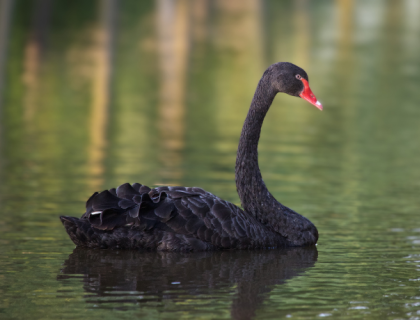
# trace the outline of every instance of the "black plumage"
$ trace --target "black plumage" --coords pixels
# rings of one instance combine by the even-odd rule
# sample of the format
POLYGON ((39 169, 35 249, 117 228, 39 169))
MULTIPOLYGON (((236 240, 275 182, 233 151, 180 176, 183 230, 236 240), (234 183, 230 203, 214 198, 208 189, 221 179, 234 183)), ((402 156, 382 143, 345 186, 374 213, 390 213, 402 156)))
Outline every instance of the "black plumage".
POLYGON ((224 249, 249 249, 314 245, 318 239, 318 230, 309 220, 279 203, 266 188, 259 169, 257 147, 263 120, 276 94, 281 91, 297 97, 305 89, 297 74, 307 81, 306 71, 290 63, 277 63, 267 69, 259 83, 241 133, 236 162, 236 185, 244 210, 200 188, 194 187, 160 187, 152 189, 146 186, 136 183, 132 185, 125 183, 117 188, 94 193, 86 203, 86 211, 80 219, 64 216, 60 217, 72 241, 78 246, 97 248, 124 248, 129 249, 140 248, 167 251, 202 251, 224 249))

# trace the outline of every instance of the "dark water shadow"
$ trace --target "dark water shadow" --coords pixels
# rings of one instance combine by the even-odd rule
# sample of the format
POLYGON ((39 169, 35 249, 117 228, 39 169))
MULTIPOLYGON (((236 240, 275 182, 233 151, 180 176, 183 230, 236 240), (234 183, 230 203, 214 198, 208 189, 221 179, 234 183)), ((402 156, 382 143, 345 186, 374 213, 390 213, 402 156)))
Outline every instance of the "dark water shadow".
POLYGON ((86 302, 105 307, 104 304, 112 302, 140 304, 152 301, 161 302, 167 299, 177 302, 189 299, 206 299, 223 296, 229 300, 233 292, 233 299, 231 307, 231 316, 235 319, 249 319, 255 316, 255 312, 267 297, 273 286, 280 284, 304 272, 309 268, 314 266, 318 255, 316 247, 263 251, 232 251, 197 253, 184 254, 180 253, 125 251, 111 251, 76 248, 65 262, 63 268, 56 279, 60 281, 73 278, 79 278, 83 284, 83 289, 90 294, 85 296, 86 302))

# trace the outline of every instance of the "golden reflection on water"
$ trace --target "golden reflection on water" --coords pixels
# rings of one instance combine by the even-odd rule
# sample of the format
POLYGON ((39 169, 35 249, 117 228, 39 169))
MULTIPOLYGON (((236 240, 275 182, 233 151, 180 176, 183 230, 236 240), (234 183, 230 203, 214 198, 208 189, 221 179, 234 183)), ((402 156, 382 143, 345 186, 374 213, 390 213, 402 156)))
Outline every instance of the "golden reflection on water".
MULTIPOLYGON (((59 318, 64 314, 89 314, 106 319, 117 314, 133 317, 140 307, 113 300, 113 305, 87 306, 84 289, 77 279, 57 285, 56 276, 73 247, 56 216, 61 214, 81 215, 85 199, 94 191, 112 187, 128 181, 146 184, 175 184, 200 186, 238 204, 234 181, 234 164, 239 133, 257 83, 267 65, 281 60, 295 62, 308 72, 312 89, 325 106, 323 113, 293 97, 278 95, 263 126, 259 155, 263 178, 269 189, 280 201, 313 220, 320 231, 319 261, 303 274, 271 288, 270 294, 256 312, 256 316, 264 319, 290 315, 294 318, 314 318, 327 315, 351 319, 358 318, 410 317, 418 314, 418 245, 420 241, 418 220, 420 171, 418 166, 419 148, 420 22, 419 2, 415 0, 371 1, 238 1, 183 0, 137 1, 4 1, 0 3, 0 102, 2 115, 0 123, 0 311, 13 318, 45 314, 46 308, 59 318)), ((215 299, 213 290, 203 292, 212 299, 193 294, 197 282, 191 282, 191 291, 181 291, 187 299, 180 302, 168 299, 172 311, 187 306, 208 304, 208 313, 190 309, 187 315, 209 317, 215 309, 228 319, 237 285, 234 278, 228 287, 220 287, 215 299)), ((156 316, 156 306, 138 312, 156 316)), ((160 315, 171 317, 162 307, 160 315)))
POLYGON ((104 163, 105 153, 107 145, 107 134, 108 128, 112 78, 113 60, 115 37, 115 22, 117 14, 117 1, 113 0, 105 0, 100 2, 100 7, 101 16, 99 24, 94 33, 94 40, 95 44, 93 61, 95 65, 93 75, 91 119, 89 123, 90 139, 90 144, 88 148, 89 158, 89 169, 91 176, 89 180, 91 189, 96 190, 103 185, 104 163))
POLYGON ((157 22, 159 58, 160 81, 159 96, 159 104, 158 108, 159 116, 158 124, 160 145, 161 151, 159 155, 159 160, 162 165, 158 173, 166 183, 178 185, 183 174, 180 165, 182 161, 182 151, 184 147, 185 107, 186 75, 190 48, 189 47, 190 16, 195 11, 191 11, 187 0, 182 0, 174 2, 169 0, 159 0, 157 3, 157 22))

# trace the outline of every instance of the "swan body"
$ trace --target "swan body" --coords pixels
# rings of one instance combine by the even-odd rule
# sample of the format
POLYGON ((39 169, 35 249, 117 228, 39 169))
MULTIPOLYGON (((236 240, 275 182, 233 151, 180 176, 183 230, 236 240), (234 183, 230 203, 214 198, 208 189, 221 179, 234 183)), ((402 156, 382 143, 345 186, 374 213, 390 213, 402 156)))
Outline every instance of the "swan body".
POLYGON ((282 62, 272 65, 266 70, 258 85, 242 130, 238 149, 235 173, 237 188, 244 210, 200 188, 194 187, 159 187, 152 189, 137 183, 131 185, 127 183, 116 188, 93 194, 86 203, 86 211, 81 218, 62 216, 60 218, 72 241, 78 246, 96 248, 144 249, 166 251, 205 251, 225 249, 262 249, 283 247, 315 245, 318 239, 318 232, 315 226, 306 218, 278 202, 266 188, 259 169, 257 148, 263 120, 276 94, 282 92, 295 96, 300 96, 322 110, 322 106, 316 99, 309 87, 307 74, 304 70, 290 63, 282 62))

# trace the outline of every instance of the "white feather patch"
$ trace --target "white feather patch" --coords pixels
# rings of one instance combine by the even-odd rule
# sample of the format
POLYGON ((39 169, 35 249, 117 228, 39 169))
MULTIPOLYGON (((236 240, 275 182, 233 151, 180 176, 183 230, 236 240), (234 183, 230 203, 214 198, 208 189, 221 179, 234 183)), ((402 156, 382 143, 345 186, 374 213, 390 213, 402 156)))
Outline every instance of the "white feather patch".
POLYGON ((102 213, 102 211, 96 211, 94 212, 93 212, 89 215, 97 215, 102 213))

